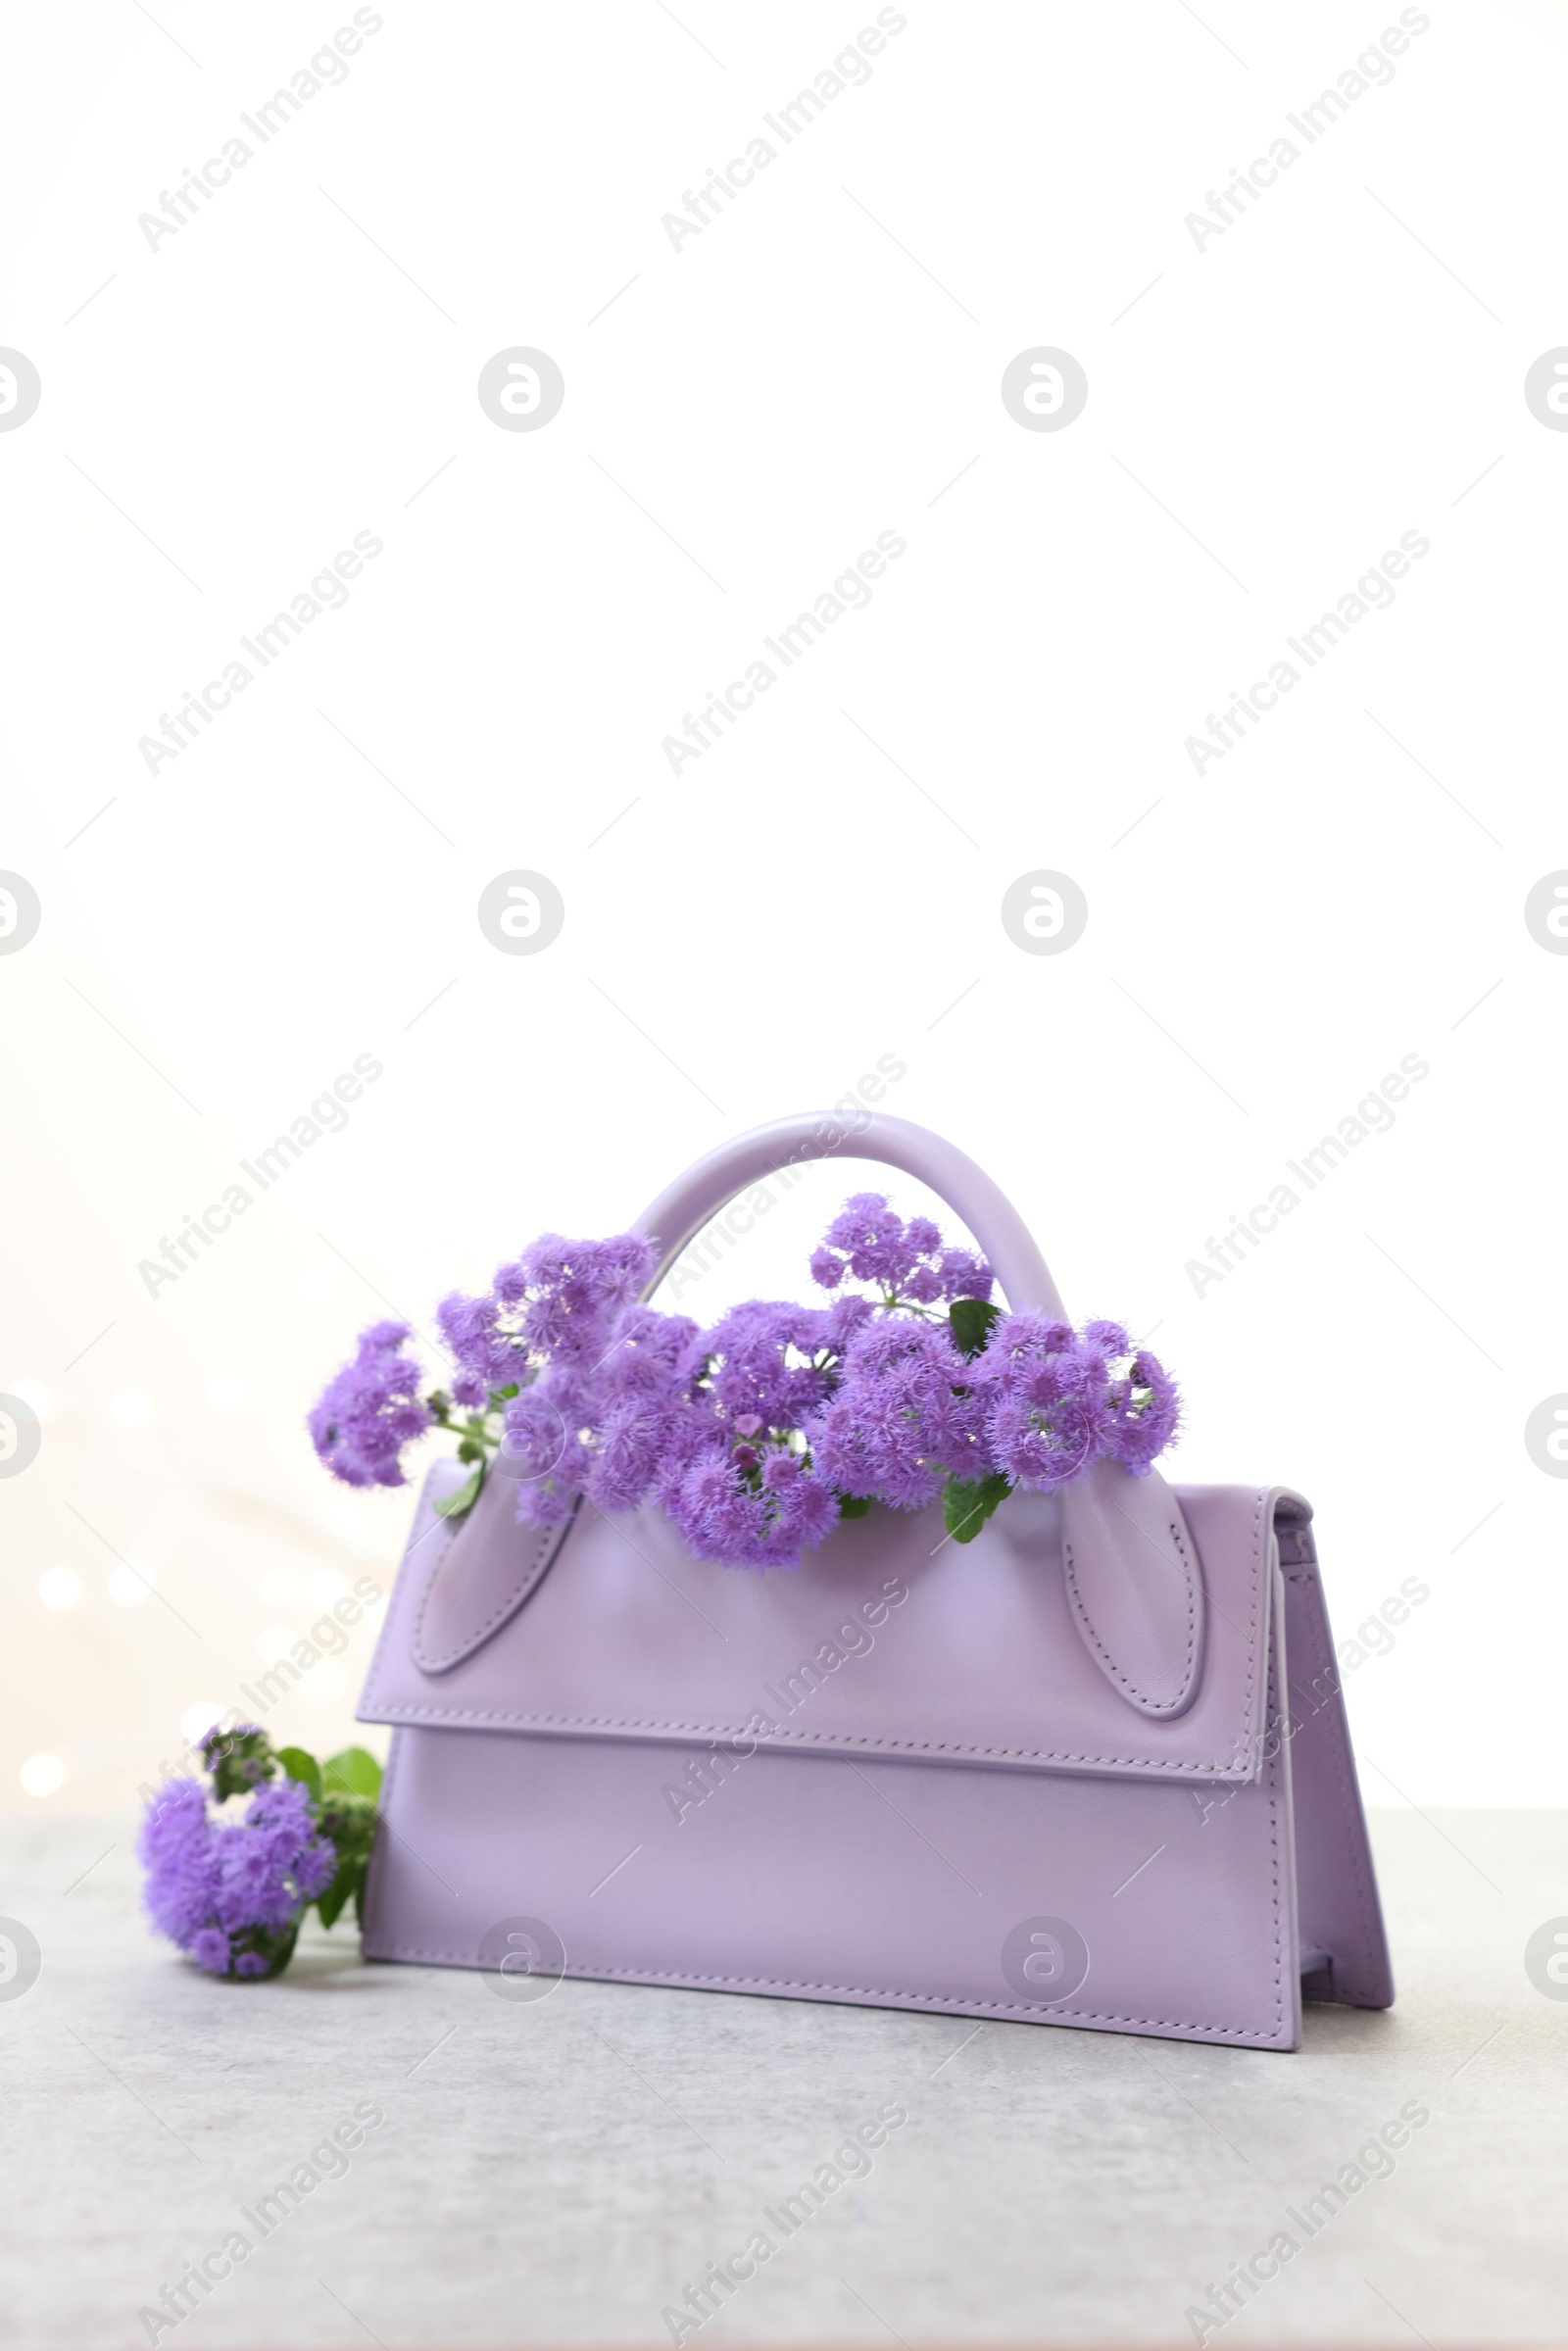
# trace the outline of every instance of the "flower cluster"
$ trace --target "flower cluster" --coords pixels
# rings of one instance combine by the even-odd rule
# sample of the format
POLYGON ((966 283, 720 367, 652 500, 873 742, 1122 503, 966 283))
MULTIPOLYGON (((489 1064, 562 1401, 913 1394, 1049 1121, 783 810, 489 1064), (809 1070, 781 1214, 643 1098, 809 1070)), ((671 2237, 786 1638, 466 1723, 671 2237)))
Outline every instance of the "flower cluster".
MULTIPOLYGON (((607 1358, 618 1346, 634 1344, 624 1326, 654 1268, 650 1243, 635 1234, 583 1242, 546 1234, 496 1275, 491 1291, 478 1298, 453 1293, 437 1307, 437 1325, 457 1366, 452 1397, 478 1414, 465 1425, 469 1450, 460 1444, 460 1456, 482 1462, 487 1444, 497 1441, 493 1416, 500 1412, 499 1438, 536 1524, 559 1524, 571 1514, 594 1467, 596 1448, 589 1440, 612 1400, 619 1405, 615 1433, 623 1431, 636 1379, 630 1371, 612 1399, 605 1379, 607 1358)), ((445 1419, 443 1396, 432 1399, 438 1417, 445 1419)))
POLYGON ((315 1901, 329 1927, 352 1895, 359 1900, 374 1833, 380 1767, 361 1748, 349 1748, 322 1766, 298 1747, 274 1751, 265 1732, 253 1725, 210 1732, 200 1747, 212 1788, 189 1777, 173 1780, 150 1796, 138 1836, 136 1852, 146 1872, 144 1901, 150 1921, 205 1971, 233 1981, 277 1976, 289 1962, 304 1912, 315 1901), (243 1810, 227 1810, 229 1800, 244 1797, 243 1810))
POLYGON ((1180 1412, 1177 1387, 1152 1355, 1135 1348, 1119 1324, 1092 1321, 1077 1335, 1065 1321, 1025 1311, 1001 1319, 970 1374, 985 1404, 984 1442, 989 1467, 1022 1487, 1054 1492, 1102 1458, 1115 1459, 1135 1475, 1145 1474, 1175 1435, 1180 1412))
POLYGON ((400 1351, 412 1333, 406 1325, 391 1320, 375 1323, 361 1335, 355 1355, 332 1379, 309 1416, 308 1427, 318 1454, 340 1480, 355 1486, 404 1484, 401 1457, 404 1447, 430 1426, 435 1415, 417 1398, 418 1366, 400 1351))
POLYGON ((400 1325, 376 1325, 311 1416, 318 1452, 340 1477, 374 1459, 377 1483, 400 1479, 392 1427, 406 1412, 459 1431, 459 1456, 477 1465, 466 1485, 440 1506, 453 1513, 470 1506, 493 1453, 503 1451, 522 1521, 559 1525, 583 1501, 611 1513, 656 1497, 697 1557, 737 1564, 793 1566, 844 1515, 861 1515, 874 1502, 913 1510, 942 1496, 949 1530, 966 1542, 1014 1487, 1054 1491, 1104 1458, 1144 1475, 1177 1431, 1179 1396, 1164 1369, 1112 1322, 1090 1322, 1081 1332, 1044 1313, 1004 1313, 990 1299, 995 1277, 974 1251, 948 1247, 929 1218, 902 1219, 879 1193, 847 1200, 809 1262, 829 1306, 748 1300, 708 1330, 640 1301, 656 1263, 651 1246, 636 1234, 577 1243, 548 1235, 498 1274, 488 1295, 446 1298, 436 1319, 457 1367, 452 1391, 413 1402, 408 1360, 385 1351, 408 1336, 400 1325))
POLYGON ((830 1396, 851 1335, 873 1311, 864 1299, 847 1298, 828 1310, 756 1299, 740 1305, 705 1334, 692 1336, 690 1377, 664 1403, 662 1445, 651 1487, 696 1557, 757 1566, 796 1564, 802 1549, 816 1546, 839 1515, 840 1497, 813 1465, 808 1431, 830 1396))
POLYGON ((276 1973, 287 1963, 305 1907, 330 1884, 338 1864, 335 1849, 318 1832, 308 1789, 294 1779, 261 1785, 251 1796, 242 1818, 226 1822, 209 1814, 206 1791, 198 1781, 180 1778, 152 1797, 138 1837, 138 1856, 147 1871, 145 1901, 150 1921, 205 1970, 219 1976, 257 1978, 276 1973))
POLYGON ((809 1260, 812 1277, 823 1288, 836 1291, 848 1276, 879 1285, 886 1306, 907 1303, 918 1307, 965 1298, 988 1301, 995 1281, 990 1268, 971 1250, 944 1247, 939 1229, 927 1218, 901 1219, 881 1194, 858 1194, 849 1200, 809 1260))
POLYGON ((901 1508, 916 1508, 935 1498, 948 1476, 966 1478, 983 1474, 976 1448, 982 1420, 969 1369, 949 1325, 891 1315, 862 1328, 849 1348, 836 1391, 812 1431, 822 1473, 835 1487, 856 1498, 882 1500, 901 1508))

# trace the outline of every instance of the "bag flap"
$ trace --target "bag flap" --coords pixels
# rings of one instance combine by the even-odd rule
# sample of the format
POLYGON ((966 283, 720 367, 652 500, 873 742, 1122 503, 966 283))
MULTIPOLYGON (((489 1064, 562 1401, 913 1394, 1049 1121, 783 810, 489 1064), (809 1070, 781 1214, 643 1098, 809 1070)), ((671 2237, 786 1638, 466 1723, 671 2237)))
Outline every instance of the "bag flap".
POLYGON ((528 1587, 525 1604, 497 1612, 498 1630, 455 1664, 427 1671, 418 1662, 423 1610, 454 1528, 433 1507, 465 1474, 448 1460, 429 1473, 358 1716, 364 1722, 574 1737, 855 1754, 1019 1769, 1245 1782, 1259 1772, 1275 1516, 1304 1522, 1310 1507, 1282 1490, 1176 1487, 1207 1603, 1203 1649, 1193 1702, 1173 1721, 1134 1711, 1093 1655, 1064 1562, 1058 1497, 1015 1492, 969 1545, 946 1538, 939 1506, 843 1521, 795 1571, 762 1573, 695 1562, 657 1506, 612 1519, 584 1504, 562 1541, 516 1528, 517 1578, 528 1587))

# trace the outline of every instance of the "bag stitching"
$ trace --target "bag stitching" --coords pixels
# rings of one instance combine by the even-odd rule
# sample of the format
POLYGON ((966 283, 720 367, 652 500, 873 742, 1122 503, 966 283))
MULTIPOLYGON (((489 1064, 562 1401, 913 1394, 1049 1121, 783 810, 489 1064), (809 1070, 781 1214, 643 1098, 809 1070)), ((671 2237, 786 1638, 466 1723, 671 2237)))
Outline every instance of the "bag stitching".
MULTIPOLYGON (((1232 1758, 1220 1762, 1199 1763, 1136 1755, 1115 1756, 904 1739, 783 1729, 759 1741, 763 1748, 782 1740, 835 1747, 882 1748, 916 1753, 966 1755, 1007 1761, 1043 1762, 1157 1770, 1215 1777, 1238 1771, 1246 1764, 1253 1710, 1259 1596, 1259 1534, 1267 1493, 1261 1489, 1254 1497, 1252 1573, 1248 1641, 1248 1668, 1243 1706, 1243 1731, 1232 1758)), ((668 1722, 645 1718, 564 1716, 489 1708, 462 1708, 384 1701, 380 1710, 388 1720, 413 1722, 433 1717, 455 1727, 461 1723, 489 1724, 520 1730, 543 1728, 658 1732, 706 1738, 736 1738, 746 1733, 746 1725, 668 1722)), ((379 1648, 365 1694, 367 1702, 374 1702, 371 1687, 381 1660, 379 1648)), ((391 1610, 383 1640, 391 1633, 391 1610)))
MULTIPOLYGON (((1274 1928, 1275 1975, 1275 2039, 1286 2031, 1283 1991, 1284 1956, 1280 1891, 1280 1796, 1284 1768, 1282 1755, 1276 1754, 1269 1766, 1267 1779, 1272 1878, 1271 1893, 1274 1928)), ((1282 1665, 1286 1663, 1284 1648, 1285 1634, 1282 1622, 1271 1647, 1278 1646, 1282 1665)), ((1269 1683, 1275 1680, 1274 1661, 1271 1655, 1268 1670, 1269 1683)), ((1292 2017, 1298 2011, 1299 1996, 1298 1987, 1292 2017)))
POLYGON ((541 1579, 551 1561, 545 1555, 566 1531, 565 1527, 541 1529, 532 1557, 513 1588, 491 1613, 456 1649, 428 1662, 418 1653, 422 1645, 425 1616, 434 1593, 437 1574, 450 1546, 450 1542, 437 1555, 419 1606, 411 1643, 415 1663, 423 1671, 444 1671, 463 1661, 509 1614, 521 1604, 541 1579))
POLYGON ((1118 1666, 1101 1641, 1078 1587, 1073 1561, 1072 1544, 1064 1540, 1063 1548, 1066 1578, 1076 1614, 1109 1677, 1122 1686, 1134 1702, 1152 1711, 1171 1712, 1191 1690, 1196 1642, 1196 1581, 1176 1520, 1168 1527, 1182 1564, 1187 1599, 1188 1626, 1187 1646, 1179 1691, 1174 1699, 1160 1699, 1141 1690, 1118 1666))
MULTIPOLYGON (((400 1739, 395 1730, 377 1799, 377 1829, 382 1817, 386 1817, 390 1834, 390 1815, 400 1760, 400 1739)), ((379 1898, 379 1886, 386 1841, 377 1835, 372 1837, 369 1860, 366 1874, 365 1906, 368 1919, 379 1898)))
POLYGON ((1250 1727, 1255 1721, 1254 1690, 1259 1643, 1258 1623, 1262 1592, 1263 1558, 1261 1539, 1265 1503, 1268 1498, 1266 1491, 1260 1489, 1255 1496, 1252 1534, 1253 1549, 1253 1570, 1248 1637, 1248 1667, 1243 1708, 1244 1719, 1250 1727))
MULTIPOLYGON (((1241 1752, 1224 1761, 1196 1763, 1166 1758, 1082 1754, 1064 1751, 1010 1748, 783 1729, 756 1739, 760 1751, 766 1751, 785 1739, 834 1746, 882 1747, 917 1753, 964 1755, 1009 1760, 1135 1767, 1213 1776, 1239 1770, 1247 1758, 1241 1752)), ((666 1732, 686 1737, 734 1738, 755 1736, 746 1726, 514 1713, 492 1709, 420 1706, 395 1702, 386 1702, 382 1711, 388 1721, 414 1721, 426 1717, 440 1718, 433 1727, 457 1727, 463 1723, 487 1724, 524 1731, 536 1726, 571 1729, 666 1732)))
MULTIPOLYGON (((1032 2020, 1161 2027, 1234 2036, 1248 2034, 1268 2039, 1279 2038, 1282 2021, 1277 2003, 1275 2028, 1264 2033, 1247 2026, 1224 2026, 1193 2020, 1140 2017, 1078 2009, 1043 2009, 1020 2003, 989 2001, 940 1992, 925 1993, 897 1987, 852 1986, 805 1980, 707 1975, 695 1972, 641 1970, 607 1966, 590 1971, 566 1967, 563 1974, 575 1982, 613 1979, 679 1985, 712 1985, 743 1990, 755 1985, 779 1990, 834 1993, 1011 2015, 1032 2020)), ((396 1942, 367 1955, 373 1958, 390 1957, 472 1966, 472 1954, 437 1950, 396 1942)))

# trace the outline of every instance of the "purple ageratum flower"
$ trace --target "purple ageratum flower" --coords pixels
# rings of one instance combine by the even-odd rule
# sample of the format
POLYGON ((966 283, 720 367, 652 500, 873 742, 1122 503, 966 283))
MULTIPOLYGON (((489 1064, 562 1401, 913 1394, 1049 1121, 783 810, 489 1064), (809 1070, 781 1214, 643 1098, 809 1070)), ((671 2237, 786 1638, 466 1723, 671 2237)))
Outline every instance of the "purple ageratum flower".
POLYGON ((945 1248, 938 1227, 928 1218, 900 1219, 883 1194, 863 1193, 852 1197, 829 1227, 825 1239, 809 1259, 812 1277, 822 1288, 837 1290, 848 1276, 877 1284, 891 1300, 924 1306, 963 1297, 989 1298, 994 1278, 989 1267, 972 1250, 945 1248))
POLYGON ((437 1307, 438 1326, 459 1367, 461 1386, 454 1387, 460 1402, 483 1403, 490 1390, 524 1380, 545 1361, 587 1368, 611 1338, 615 1322, 650 1278, 655 1260, 651 1243, 631 1233, 603 1240, 572 1240, 547 1233, 513 1262, 498 1269, 490 1291, 477 1298, 455 1292, 437 1307))
POLYGON ((671 1408, 661 1400, 646 1401, 629 1397, 610 1406, 598 1435, 598 1445, 584 1482, 584 1491, 595 1507, 608 1513, 634 1510, 656 1484, 664 1459, 671 1408))
POLYGON ((891 1207, 885 1195, 862 1193, 851 1197, 829 1226, 822 1247, 843 1252, 847 1271, 861 1281, 875 1281, 895 1289, 901 1277, 910 1271, 920 1251, 906 1241, 904 1222, 891 1207))
POLYGON ((1104 1350, 1077 1335, 1065 1321, 1035 1311, 1001 1317, 984 1351, 970 1369, 976 1391, 987 1402, 985 1435, 996 1469, 1025 1488, 1051 1493, 1077 1477, 1103 1455, 1110 1425, 1104 1350))
POLYGON ((496 1273, 490 1292, 476 1298, 455 1292, 438 1308, 438 1324, 458 1366, 452 1392, 459 1404, 482 1409, 494 1391, 515 1385, 520 1392, 505 1405, 500 1474, 514 1482, 518 1521, 543 1526, 562 1524, 572 1514, 603 1450, 607 1416, 614 1413, 616 1442, 601 1506, 625 1506, 651 1437, 650 1424, 615 1404, 636 1392, 650 1396, 672 1386, 683 1340, 696 1326, 635 1304, 657 1261, 651 1242, 636 1234, 578 1241, 548 1233, 496 1273))
POLYGON ((816 1470, 831 1488, 853 1495, 876 1498, 902 1508, 916 1508, 935 1497, 946 1475, 979 1476, 990 1463, 978 1461, 983 1406, 970 1388, 970 1370, 945 1326, 889 1313, 864 1326, 849 1345, 836 1395, 807 1427, 816 1470))
POLYGON ((670 1466, 662 1481, 662 1500, 666 1511, 696 1556, 737 1562, 746 1555, 753 1531, 752 1498, 742 1474, 720 1441, 703 1446, 685 1463, 670 1466))
POLYGON ((948 1248, 941 1251, 937 1267, 943 1284, 942 1295, 951 1301, 962 1298, 971 1298, 984 1301, 991 1299, 995 1279, 991 1266, 975 1251, 960 1248, 948 1248))
POLYGON ((361 1334, 355 1356, 334 1375, 307 1419, 316 1452, 336 1478, 355 1487, 405 1484, 401 1455, 407 1445, 429 1427, 431 1415, 418 1397, 418 1367, 400 1350, 411 1334, 408 1325, 383 1320, 361 1334))
POLYGON ((499 1267, 493 1281, 493 1295, 505 1305, 514 1305, 525 1297, 529 1286, 529 1276, 519 1261, 499 1267))
POLYGON ((710 1361, 706 1385, 721 1416, 733 1425, 740 1417, 755 1417, 764 1429, 784 1431, 799 1427, 831 1392, 833 1373, 814 1359, 831 1347, 832 1315, 791 1302, 752 1300, 739 1305, 702 1336, 701 1348, 710 1361))
POLYGON ((582 1493, 594 1459, 586 1434, 591 1407, 580 1376, 573 1370, 550 1366, 507 1403, 504 1414, 501 1455, 494 1472, 515 1482, 517 1521, 538 1526, 560 1525, 569 1518, 582 1493))
POLYGON ((335 1872, 337 1857, 331 1840, 319 1836, 308 1790, 302 1782, 285 1777, 259 1788, 240 1822, 220 1824, 216 1833, 220 1842, 219 1923, 232 1933, 254 1924, 275 1928, 289 1924, 302 1906, 325 1889, 335 1872))
POLYGON ((774 1449, 767 1455, 761 1471, 761 1483, 768 1498, 763 1510, 771 1515, 763 1537, 774 1562, 794 1566, 802 1549, 815 1548, 838 1520, 838 1499, 834 1491, 796 1454, 774 1449))
POLYGON ((452 1386, 457 1402, 473 1409, 486 1403, 490 1390, 526 1376, 529 1368, 528 1352, 519 1336, 501 1327, 506 1302, 492 1292, 477 1298, 455 1292, 442 1298, 436 1309, 436 1324, 457 1367, 452 1386))
POLYGON ((232 1948, 227 1935, 215 1926, 197 1930, 188 1946, 189 1954, 199 1967, 209 1972, 221 1975, 229 1972, 232 1956, 232 1948))
POLYGON ((979 1376, 998 1378, 1012 1368, 1046 1360, 1073 1346, 1075 1336, 1071 1323, 1032 1309, 1002 1315, 993 1326, 980 1363, 986 1368, 979 1376))
POLYGON ((837 1498, 830 1489, 794 1452, 769 1447, 758 1474, 756 1449, 744 1442, 738 1451, 752 1456, 752 1465, 730 1456, 721 1443, 708 1445, 663 1484, 663 1504, 694 1556, 728 1565, 794 1568, 803 1549, 815 1547, 838 1518, 837 1498))
POLYGON ((944 1298, 943 1278, 935 1265, 917 1264, 905 1279, 900 1296, 903 1302, 921 1306, 932 1305, 944 1298))
POLYGON ((513 1282, 520 1275, 525 1285, 514 1302, 520 1315, 521 1331, 531 1349, 557 1363, 590 1369, 609 1343, 620 1311, 633 1303, 653 1273, 657 1257, 651 1243, 642 1235, 624 1234, 602 1240, 569 1240, 547 1234, 532 1244, 508 1272, 513 1282))
POLYGON ((873 1300, 857 1292, 845 1292, 825 1309, 818 1309, 823 1344, 832 1354, 841 1359, 845 1357, 854 1339, 877 1318, 878 1308, 873 1300))
POLYGON ((823 1243, 812 1251, 809 1261, 809 1272, 818 1286, 831 1291, 839 1287, 849 1269, 847 1259, 830 1249, 823 1243))
POLYGON ((1087 1398, 1058 1399, 1050 1403, 1014 1395, 1000 1396, 986 1420, 987 1445, 999 1470, 1016 1486, 1049 1493, 1055 1491, 1090 1468, 1104 1451, 1106 1432, 1103 1420, 1087 1398))
POLYGON ((1145 1474, 1174 1433, 1180 1413, 1177 1390, 1155 1358, 1133 1352, 1126 1331, 1114 1322, 1093 1321, 1079 1334, 1061 1319, 1031 1311, 1001 1317, 983 1352, 969 1368, 970 1381, 985 1406, 984 1436, 992 1466, 1020 1486, 1050 1492, 1067 1484, 1102 1458, 1116 1458, 1134 1474, 1145 1474))
POLYGON ((189 1779, 167 1784, 149 1801, 137 1838, 137 1853, 147 1873, 144 1901, 151 1922, 211 1974, 268 1974, 273 1961, 256 1948, 258 1942, 296 1927, 306 1905, 325 1888, 337 1869, 334 1844, 319 1835, 304 1784, 287 1779, 260 1787, 237 1821, 209 1813, 202 1785, 189 1779))
POLYGON ((137 1838, 137 1854, 147 1873, 143 1903, 154 1928, 187 1949, 198 1932, 216 1917, 218 1874, 204 1788, 195 1779, 177 1779, 166 1784, 150 1797, 137 1838))
POLYGON ((688 1317, 664 1315, 641 1303, 621 1310, 609 1347, 590 1374, 582 1412, 592 1433, 586 1442, 587 1463, 583 1470, 583 1490, 597 1508, 610 1512, 634 1509, 654 1487, 671 1444, 670 1423, 691 1395, 692 1382, 705 1359, 695 1324, 688 1317))
POLYGON ((1178 1386, 1152 1354, 1139 1349, 1127 1374, 1111 1383, 1110 1398, 1113 1424, 1106 1450, 1136 1477, 1147 1474, 1156 1457, 1172 1443, 1180 1427, 1181 1407, 1178 1386))
POLYGON ((608 1401, 626 1399, 666 1400, 687 1391, 705 1356, 697 1326, 689 1317, 664 1313, 641 1303, 624 1308, 615 1319, 608 1346, 591 1373, 594 1395, 608 1401))
POLYGON ((593 1393, 591 1382, 575 1369, 550 1367, 506 1406, 501 1453, 495 1472, 514 1483, 516 1521, 540 1527, 558 1526, 569 1519, 583 1494, 591 1490, 597 1506, 607 1510, 635 1507, 660 1462, 667 1404, 631 1396, 607 1401, 593 1393))
POLYGON ((641 1236, 628 1234, 598 1241, 543 1235, 515 1261, 498 1269, 489 1292, 477 1298, 455 1292, 438 1305, 437 1322, 458 1369, 452 1388, 457 1401, 472 1409, 485 1405, 492 1391, 525 1383, 544 1369, 588 1371, 613 1337, 617 1323, 653 1272, 653 1247, 641 1236))

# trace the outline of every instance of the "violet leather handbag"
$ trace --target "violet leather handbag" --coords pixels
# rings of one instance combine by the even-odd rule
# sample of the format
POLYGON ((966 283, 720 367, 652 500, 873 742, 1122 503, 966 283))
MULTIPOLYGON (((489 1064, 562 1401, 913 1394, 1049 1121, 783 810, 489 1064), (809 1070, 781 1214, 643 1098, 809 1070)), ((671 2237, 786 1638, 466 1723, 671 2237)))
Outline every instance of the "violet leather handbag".
MULTIPOLYGON (((843 1520, 795 1571, 761 1573, 696 1562, 658 1506, 612 1518, 583 1503, 564 1529, 517 1525, 508 1476, 493 1473, 457 1528, 433 1507, 465 1475, 447 1460, 429 1473, 359 1712, 395 1730, 367 1898, 364 1949, 371 1959, 490 1968, 500 1989, 533 1995, 566 1976, 905 2008, 1286 2050, 1300 2044, 1303 1997, 1383 2008, 1394 1998, 1388 1952, 1305 1500, 1286 1488, 1171 1486, 1105 1460, 1055 1495, 1015 1491, 967 1545, 945 1538, 940 1505, 843 1520)), ((1016 1212, 969 1157, 915 1124, 873 1112, 862 1129, 824 1146, 816 1118, 792 1118, 744 1136, 702 1159, 640 1219, 664 1271, 710 1217, 772 1171, 810 1155, 880 1159, 920 1179, 947 1200, 987 1254, 1010 1307, 1063 1311, 1050 1273, 1016 1212)))

